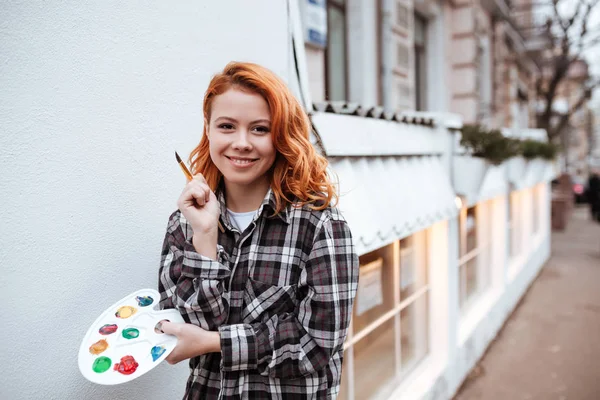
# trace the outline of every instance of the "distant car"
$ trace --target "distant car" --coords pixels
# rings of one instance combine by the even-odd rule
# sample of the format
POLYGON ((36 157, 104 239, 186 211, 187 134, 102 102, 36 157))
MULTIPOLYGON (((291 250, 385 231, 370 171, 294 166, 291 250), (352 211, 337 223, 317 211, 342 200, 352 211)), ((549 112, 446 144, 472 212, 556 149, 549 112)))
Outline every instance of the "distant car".
POLYGON ((586 197, 587 191, 586 183, 584 179, 579 177, 573 177, 573 183, 572 185, 575 203, 580 204, 588 202, 586 197))

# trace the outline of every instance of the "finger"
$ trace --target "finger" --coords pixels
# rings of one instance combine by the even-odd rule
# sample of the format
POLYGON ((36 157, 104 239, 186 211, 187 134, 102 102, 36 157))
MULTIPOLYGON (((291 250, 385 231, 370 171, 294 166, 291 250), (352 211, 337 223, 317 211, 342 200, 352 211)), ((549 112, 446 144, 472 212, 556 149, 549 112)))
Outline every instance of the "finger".
POLYGON ((178 363, 183 359, 178 353, 177 346, 166 358, 165 360, 171 365, 174 365, 178 363))
POLYGON ((177 323, 173 323, 167 320, 163 320, 161 325, 161 329, 164 334, 168 334, 170 335, 177 336, 180 330, 180 325, 182 324, 177 323))
POLYGON ((198 181, 203 183, 206 184, 208 183, 202 174, 197 174, 192 178, 194 178, 192 182, 194 181, 198 181))
POLYGON ((194 201, 200 206, 204 206, 206 202, 206 191, 202 188, 194 188, 190 190, 190 194, 192 198, 192 201, 194 201))

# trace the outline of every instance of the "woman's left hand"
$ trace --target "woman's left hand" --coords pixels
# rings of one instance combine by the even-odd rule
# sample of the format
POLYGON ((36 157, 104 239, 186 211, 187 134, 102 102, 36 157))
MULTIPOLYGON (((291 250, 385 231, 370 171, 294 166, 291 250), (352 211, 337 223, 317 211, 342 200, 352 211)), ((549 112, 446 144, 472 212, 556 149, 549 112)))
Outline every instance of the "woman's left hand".
POLYGON ((166 359, 169 364, 175 364, 183 360, 191 358, 212 352, 220 352, 220 336, 218 332, 211 332, 189 323, 173 323, 165 320, 162 324, 161 329, 164 333, 176 336, 178 341, 176 346, 166 359))

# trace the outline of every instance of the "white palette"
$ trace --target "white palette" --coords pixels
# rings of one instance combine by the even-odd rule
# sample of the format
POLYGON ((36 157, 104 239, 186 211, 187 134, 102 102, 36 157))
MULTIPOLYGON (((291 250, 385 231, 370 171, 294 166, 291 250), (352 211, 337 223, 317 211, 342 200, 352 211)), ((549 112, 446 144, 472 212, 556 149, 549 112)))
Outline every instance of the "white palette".
POLYGON ((112 385, 128 382, 144 374, 154 368, 171 353, 178 341, 175 336, 155 332, 155 327, 158 322, 165 319, 177 323, 184 323, 183 319, 178 311, 173 309, 163 310, 156 310, 161 295, 154 289, 141 289, 127 296, 117 302, 100 315, 88 330, 80 346, 78 358, 79 369, 85 378, 97 384, 112 385), (132 357, 134 362, 130 358, 126 358, 122 365, 122 357, 132 357))

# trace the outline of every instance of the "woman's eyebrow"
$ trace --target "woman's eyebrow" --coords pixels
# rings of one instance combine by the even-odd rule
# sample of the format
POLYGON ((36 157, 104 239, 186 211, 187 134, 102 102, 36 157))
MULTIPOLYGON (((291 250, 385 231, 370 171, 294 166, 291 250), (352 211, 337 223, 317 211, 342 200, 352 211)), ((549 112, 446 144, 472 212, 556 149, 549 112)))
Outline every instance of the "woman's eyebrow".
MULTIPOLYGON (((216 122, 221 120, 233 122, 237 123, 238 121, 234 118, 225 116, 221 116, 217 118, 216 117, 215 122, 216 122)), ((256 119, 258 120, 251 121, 250 124, 262 123, 269 124, 272 122, 268 119, 256 119)))
POLYGON ((257 119, 259 120, 255 120, 251 122, 251 124, 262 123, 269 124, 272 122, 268 119, 257 119))
POLYGON ((215 122, 216 122, 220 120, 224 120, 234 122, 239 122, 235 119, 230 117, 225 116, 221 116, 217 118, 216 117, 215 122))

